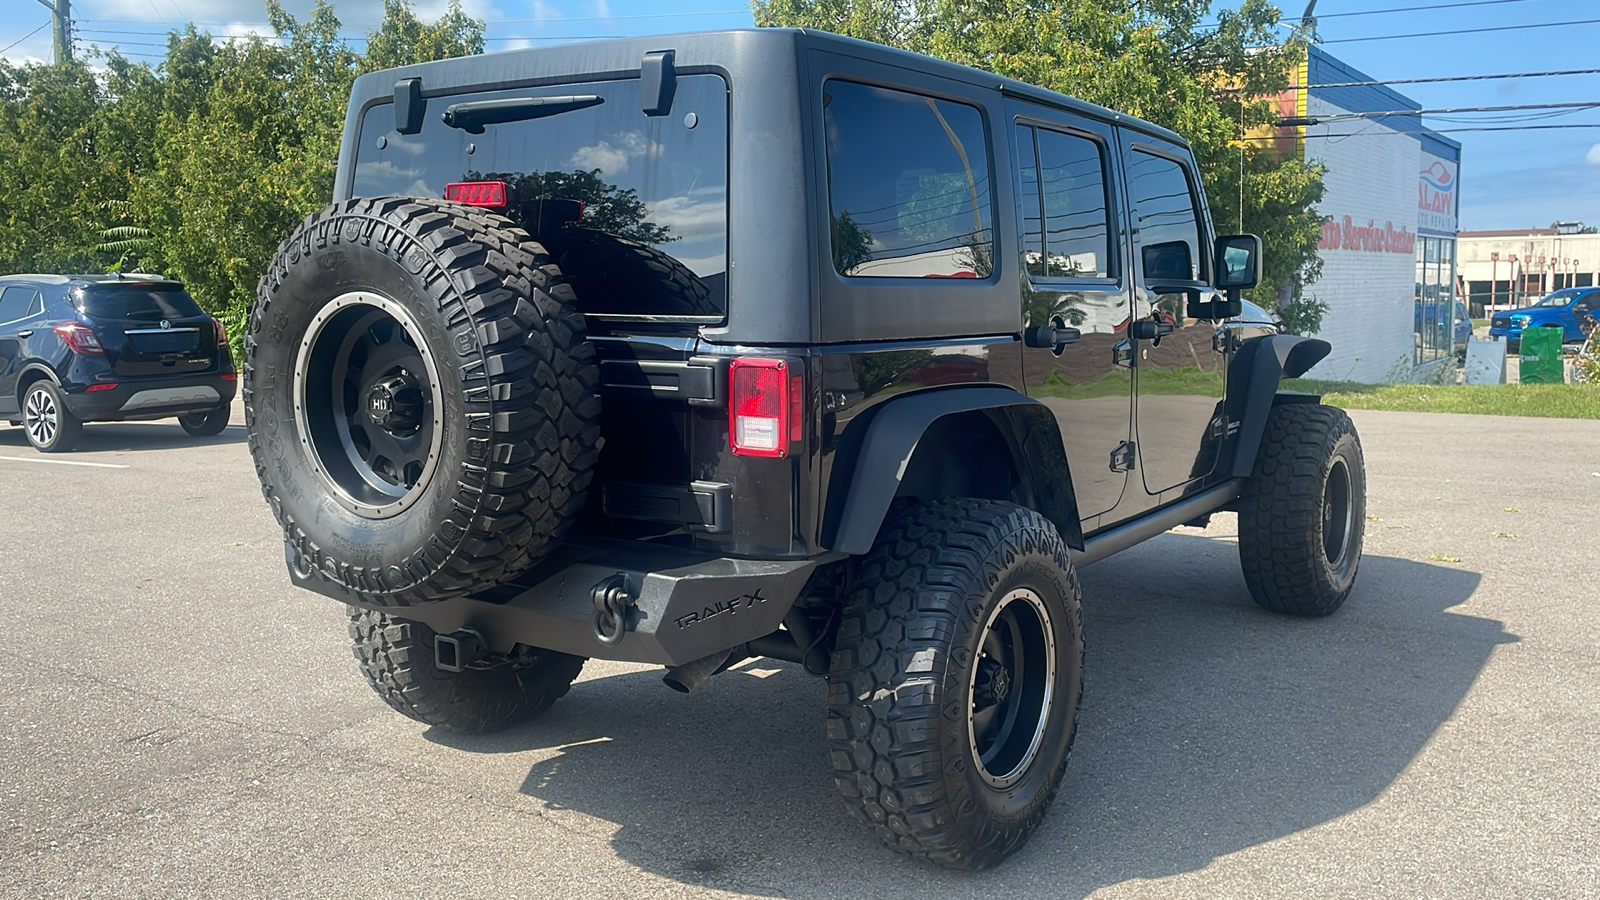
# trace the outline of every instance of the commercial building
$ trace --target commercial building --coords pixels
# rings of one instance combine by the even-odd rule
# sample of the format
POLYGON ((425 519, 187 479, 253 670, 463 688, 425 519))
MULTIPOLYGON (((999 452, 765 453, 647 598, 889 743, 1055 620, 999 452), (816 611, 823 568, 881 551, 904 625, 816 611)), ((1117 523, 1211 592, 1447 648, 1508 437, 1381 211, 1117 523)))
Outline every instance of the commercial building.
POLYGON ((1569 287, 1585 287, 1600 284, 1600 234, 1578 233, 1581 226, 1575 223, 1554 228, 1460 232, 1458 274, 1472 315, 1483 318, 1491 308, 1506 308, 1526 305, 1551 291, 1569 287))
POLYGON ((1424 128, 1418 103, 1312 45, 1291 90, 1279 99, 1283 119, 1299 123, 1292 128, 1295 149, 1309 161, 1326 164, 1325 195, 1317 208, 1327 218, 1319 247, 1323 265, 1320 277, 1306 288, 1306 296, 1326 304, 1320 334, 1334 349, 1307 377, 1373 382, 1431 380, 1445 375, 1441 368, 1452 365, 1452 336, 1457 313, 1456 262, 1461 144, 1424 128))

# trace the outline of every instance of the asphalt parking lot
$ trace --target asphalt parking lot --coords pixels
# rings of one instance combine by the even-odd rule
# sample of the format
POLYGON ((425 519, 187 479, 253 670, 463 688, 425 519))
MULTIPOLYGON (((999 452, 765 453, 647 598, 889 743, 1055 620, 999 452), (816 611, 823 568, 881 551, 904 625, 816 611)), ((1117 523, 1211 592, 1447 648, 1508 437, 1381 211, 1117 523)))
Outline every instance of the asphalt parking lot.
POLYGON ((174 422, 88 426, 82 451, 43 462, 14 427, 0 430, 0 897, 714 897, 1284 897, 1600 897, 1600 430, 1600 422, 1356 412, 1370 471, 1367 555, 1346 609, 1326 620, 1296 621, 1261 613, 1246 596, 1225 515, 1205 531, 1184 528, 1086 570, 1087 693, 1078 742, 1055 810, 1027 848, 995 872, 945 873, 883 851, 836 801, 822 744, 824 685, 786 664, 757 660, 680 697, 642 667, 596 663, 544 721, 488 739, 441 735, 389 711, 360 679, 348 648, 341 606, 288 586, 276 529, 257 487, 239 426, 214 439, 189 439, 174 422))

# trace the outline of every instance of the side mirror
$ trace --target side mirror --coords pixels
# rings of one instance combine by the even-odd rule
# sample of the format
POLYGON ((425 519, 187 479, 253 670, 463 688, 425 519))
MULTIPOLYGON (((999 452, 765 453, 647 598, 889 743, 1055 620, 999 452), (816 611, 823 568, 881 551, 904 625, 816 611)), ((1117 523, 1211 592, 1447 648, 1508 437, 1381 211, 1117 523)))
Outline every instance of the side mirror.
POLYGON ((1260 237, 1255 235, 1225 235, 1216 238, 1214 247, 1215 273, 1213 286, 1228 293, 1231 298, 1236 296, 1238 291, 1255 287, 1260 283, 1262 276, 1262 246, 1260 237))

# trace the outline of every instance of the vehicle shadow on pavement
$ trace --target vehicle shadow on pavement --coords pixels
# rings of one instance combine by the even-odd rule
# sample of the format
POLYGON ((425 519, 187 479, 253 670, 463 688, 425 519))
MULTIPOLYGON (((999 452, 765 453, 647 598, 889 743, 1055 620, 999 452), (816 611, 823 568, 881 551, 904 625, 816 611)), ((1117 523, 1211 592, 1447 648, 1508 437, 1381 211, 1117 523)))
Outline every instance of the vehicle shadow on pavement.
MULTIPOLYGON (((115 451, 133 452, 199 446, 243 443, 247 438, 247 433, 241 422, 231 425, 217 436, 197 437, 185 433, 175 419, 141 422, 90 423, 83 426, 81 436, 69 452, 49 455, 55 459, 71 461, 76 454, 115 451)), ((21 427, 8 427, 0 418, 0 450, 24 450, 31 453, 35 452, 21 427)))
POLYGON ((1196 870, 1227 854, 1328 822, 1373 801, 1391 784, 1456 708, 1498 645, 1516 641, 1497 621, 1450 612, 1477 590, 1477 573, 1394 558, 1367 556, 1347 607, 1327 620, 1292 619, 1259 611, 1246 594, 1233 543, 1171 533, 1085 571, 1086 696, 1067 776, 1051 814, 1026 848, 996 870, 975 874, 952 873, 897 856, 854 822, 835 797, 823 740, 824 684, 787 664, 760 660, 715 678, 689 697, 669 693, 655 673, 634 673, 579 683, 543 722, 495 737, 466 739, 431 731, 429 738, 477 753, 560 747, 559 754, 532 767, 521 789, 558 821, 568 810, 619 825, 611 842, 619 857, 650 872, 705 887, 796 898, 942 896, 1082 897, 1104 886, 1196 870))

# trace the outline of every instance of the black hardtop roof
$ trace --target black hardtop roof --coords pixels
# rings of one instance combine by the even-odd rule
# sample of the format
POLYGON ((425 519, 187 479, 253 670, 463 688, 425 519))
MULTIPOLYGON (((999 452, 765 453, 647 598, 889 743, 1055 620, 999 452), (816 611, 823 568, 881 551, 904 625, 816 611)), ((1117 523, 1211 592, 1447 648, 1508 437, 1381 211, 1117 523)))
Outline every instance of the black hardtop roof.
POLYGON ((620 77, 638 73, 644 53, 672 49, 677 69, 713 68, 732 71, 741 66, 758 65, 763 55, 781 51, 781 46, 829 51, 1005 92, 1017 97, 1130 127, 1187 147, 1182 136, 1151 122, 1013 79, 939 59, 823 31, 806 29, 753 28, 602 40, 514 50, 428 62, 370 73, 357 78, 352 93, 352 111, 380 98, 392 97, 395 83, 402 78, 420 77, 425 96, 543 81, 569 81, 574 73, 597 77, 620 77))
POLYGON ((182 288, 181 282, 161 275, 148 273, 100 273, 78 274, 23 274, 0 276, 0 286, 11 282, 52 285, 83 285, 113 283, 135 284, 156 283, 175 285, 182 288))

